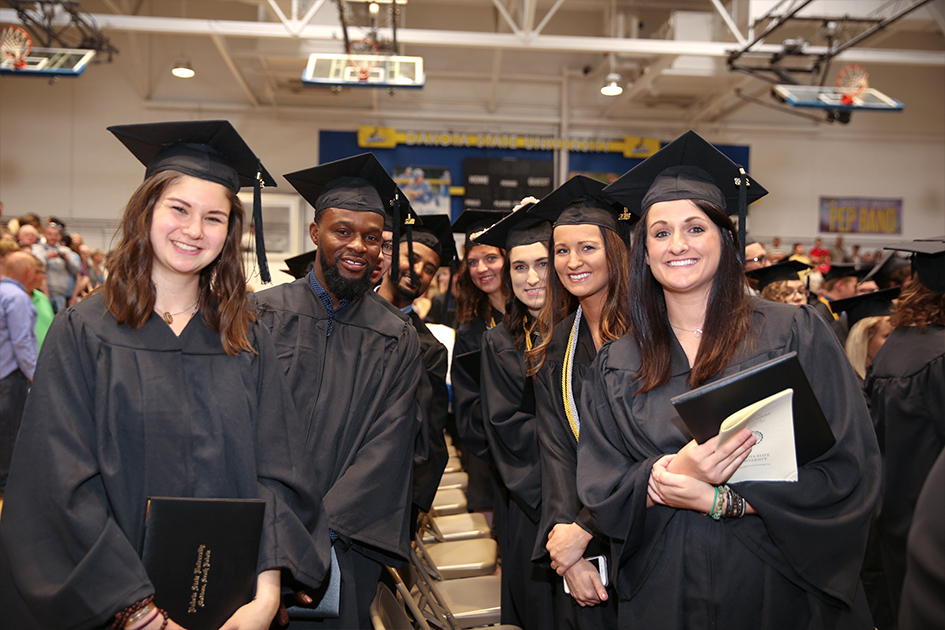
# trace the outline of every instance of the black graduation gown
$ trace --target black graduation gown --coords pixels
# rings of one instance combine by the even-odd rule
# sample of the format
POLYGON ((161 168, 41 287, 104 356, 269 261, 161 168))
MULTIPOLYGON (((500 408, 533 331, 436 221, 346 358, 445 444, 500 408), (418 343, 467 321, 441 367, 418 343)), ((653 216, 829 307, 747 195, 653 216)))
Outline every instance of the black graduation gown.
MULTIPOLYGON (((493 495, 502 493, 501 489, 492 487, 498 480, 492 477, 498 473, 491 470, 494 468, 483 423, 479 377, 480 373, 470 371, 471 367, 459 356, 479 352, 481 348, 482 338, 488 327, 487 321, 480 316, 460 326, 456 333, 451 368, 452 401, 457 430, 463 450, 463 465, 469 475, 469 483, 467 491, 467 500, 470 510, 502 510, 503 497, 493 495)), ((491 317, 497 327, 501 323, 502 313, 492 308, 491 317)))
POLYGON ((448 460, 448 452, 444 435, 449 407, 449 391, 446 381, 448 365, 448 351, 432 333, 415 311, 411 311, 408 316, 418 335, 422 360, 425 372, 418 390, 418 410, 422 415, 420 431, 414 457, 414 479, 413 502, 420 511, 429 512, 441 478, 448 460))
POLYGON ((927 475, 938 455, 945 446, 945 326, 929 326, 924 333, 913 327, 895 329, 875 356, 870 371, 868 389, 872 400, 871 411, 884 454, 884 474, 882 508, 880 515, 880 535, 883 542, 885 572, 894 614, 897 610, 906 567, 906 542, 917 498, 927 475))
POLYGON ((445 325, 455 329, 457 328, 456 309, 456 300, 448 291, 434 296, 431 300, 431 305, 429 310, 425 319, 428 323, 433 323, 445 325))
POLYGON ((328 312, 305 278, 255 294, 259 318, 272 333, 274 344, 303 428, 301 440, 311 462, 311 493, 323 498, 329 526, 338 536, 348 562, 356 560, 350 550, 370 560, 371 575, 364 575, 364 562, 341 569, 343 584, 341 619, 322 623, 327 627, 370 625, 369 613, 362 603, 373 597, 382 564, 404 561, 408 555, 413 454, 417 429, 416 391, 422 370, 416 330, 404 318, 392 313, 372 291, 335 313, 331 332, 328 336, 328 312), (348 582, 357 581, 353 590, 347 590, 348 582))
POLYGON ((503 595, 502 604, 502 623, 518 625, 525 630, 542 630, 553 627, 555 573, 548 568, 532 564, 531 559, 540 516, 541 484, 533 379, 527 376, 523 351, 515 348, 511 335, 504 326, 495 326, 483 336, 481 371, 483 418, 490 451, 503 483, 509 491, 508 518, 505 532, 499 532, 501 538, 503 595))
POLYGON ((22 628, 94 628, 109 623, 115 613, 154 592, 140 559, 148 496, 263 498, 267 505, 258 569, 284 567, 307 586, 317 587, 328 567, 328 543, 311 537, 307 528, 325 524, 324 514, 296 477, 301 456, 294 443, 299 430, 268 331, 258 323, 250 326, 249 339, 256 351, 227 356, 218 336, 196 315, 178 336, 154 313, 141 330, 119 324, 105 311, 100 293, 57 315, 45 340, 15 450, 0 529, 0 626, 7 630, 22 628), (27 612, 17 599, 17 592, 34 617, 30 622, 15 615, 27 612))
POLYGON ((691 439, 669 399, 687 391, 688 359, 678 342, 672 338, 672 377, 667 385, 636 396, 639 353, 631 336, 605 345, 588 374, 582 401, 582 431, 578 457, 578 492, 600 529, 614 537, 617 589, 621 599, 620 626, 675 628, 873 628, 859 577, 871 514, 879 493, 880 457, 869 417, 853 371, 832 331, 812 308, 787 305, 752 298, 752 331, 720 378, 795 350, 837 441, 822 457, 799 468, 799 482, 743 482, 734 485, 759 514, 717 522, 701 513, 658 505, 646 509, 647 485, 653 463, 666 453, 675 453, 691 439))
MULTIPOLYGON (((540 441, 540 467, 542 495, 541 518, 532 559, 545 565, 550 562, 546 548, 548 535, 556 524, 577 523, 594 536, 584 553, 585 558, 609 554, 609 541, 599 530, 578 497, 576 482, 577 450, 578 442, 573 433, 565 412, 562 384, 565 353, 575 317, 574 312, 554 328, 552 340, 546 352, 545 361, 535 377, 536 414, 540 441)), ((608 586, 609 599, 595 606, 581 608, 572 597, 563 591, 563 578, 558 576, 555 595, 557 616, 555 628, 580 628, 589 630, 616 627, 617 602, 613 588, 608 586)), ((586 373, 597 353, 589 327, 582 317, 578 331, 578 337, 572 368, 572 390, 575 402, 580 399, 586 373)))
POLYGON ((908 556, 906 576, 902 593, 899 621, 900 630, 945 629, 945 510, 942 505, 942 499, 945 495, 945 450, 943 450, 930 471, 917 502, 908 541, 908 556))
POLYGON ((841 313, 835 318, 831 308, 824 300, 818 299, 812 303, 814 308, 830 325, 840 342, 841 347, 845 346, 846 340, 849 334, 849 326, 846 312, 841 313))

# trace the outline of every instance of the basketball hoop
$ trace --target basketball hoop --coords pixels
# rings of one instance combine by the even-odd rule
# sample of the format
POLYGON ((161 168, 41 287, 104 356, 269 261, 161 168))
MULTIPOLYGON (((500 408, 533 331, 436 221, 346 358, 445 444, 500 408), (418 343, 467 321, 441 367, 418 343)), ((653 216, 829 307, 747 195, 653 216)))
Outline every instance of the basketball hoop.
POLYGON ((841 103, 844 105, 853 105, 856 97, 868 88, 868 82, 869 76, 867 71, 862 66, 855 64, 851 64, 842 69, 838 75, 836 81, 836 86, 841 95, 841 103))
POLYGON ((379 54, 380 50, 377 44, 374 40, 369 38, 365 39, 357 40, 351 42, 347 51, 349 64, 356 70, 359 82, 368 82, 371 76, 371 72, 376 65, 376 61, 375 57, 379 54))
POLYGON ((26 59, 32 48, 32 41, 27 31, 18 26, 7 26, 0 34, 0 47, 2 51, 3 58, 2 65, 7 66, 11 66, 16 69, 21 69, 26 67, 26 59))

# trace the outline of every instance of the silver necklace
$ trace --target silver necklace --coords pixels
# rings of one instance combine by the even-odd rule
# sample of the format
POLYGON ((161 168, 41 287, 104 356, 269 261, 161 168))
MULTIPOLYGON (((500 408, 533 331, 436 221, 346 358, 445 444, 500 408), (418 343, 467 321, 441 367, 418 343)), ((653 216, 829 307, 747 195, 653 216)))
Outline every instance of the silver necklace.
POLYGON ((691 329, 686 329, 679 326, 675 325, 670 322, 672 327, 679 330, 692 333, 695 338, 701 338, 703 332, 703 328, 691 329))

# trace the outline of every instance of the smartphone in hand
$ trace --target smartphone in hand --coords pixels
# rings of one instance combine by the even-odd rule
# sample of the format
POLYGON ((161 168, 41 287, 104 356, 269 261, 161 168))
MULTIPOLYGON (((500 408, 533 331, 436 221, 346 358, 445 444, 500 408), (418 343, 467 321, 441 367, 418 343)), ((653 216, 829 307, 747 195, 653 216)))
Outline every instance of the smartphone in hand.
MULTIPOLYGON (((591 557, 584 559, 586 560, 596 567, 599 573, 602 584, 604 587, 608 586, 609 581, 606 556, 602 555, 591 557)), ((566 579, 564 582, 564 590, 567 595, 571 593, 566 579)))

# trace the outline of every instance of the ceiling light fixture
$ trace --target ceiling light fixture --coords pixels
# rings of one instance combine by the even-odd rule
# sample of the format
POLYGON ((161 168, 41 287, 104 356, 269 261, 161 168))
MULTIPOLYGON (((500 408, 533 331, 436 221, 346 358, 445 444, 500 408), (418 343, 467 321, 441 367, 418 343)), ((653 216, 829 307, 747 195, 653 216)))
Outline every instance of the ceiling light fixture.
POLYGON ((605 78, 605 85, 600 89, 602 95, 609 96, 618 96, 623 92, 623 88, 619 84, 621 77, 619 73, 611 72, 605 78))
POLYGON ((176 77, 181 78, 191 78, 195 76, 195 72, 193 69, 189 58, 185 56, 182 56, 177 59, 171 73, 176 77))

